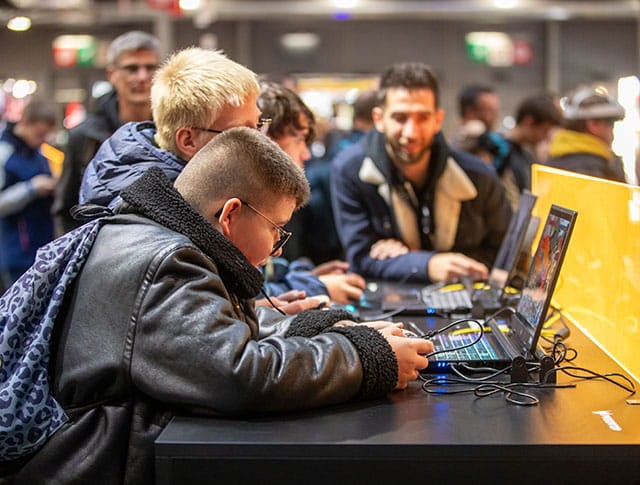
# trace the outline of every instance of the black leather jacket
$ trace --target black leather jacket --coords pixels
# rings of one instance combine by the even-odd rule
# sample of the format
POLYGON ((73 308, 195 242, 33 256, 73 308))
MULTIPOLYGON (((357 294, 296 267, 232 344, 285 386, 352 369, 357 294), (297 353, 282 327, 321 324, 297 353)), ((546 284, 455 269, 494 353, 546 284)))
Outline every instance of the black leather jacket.
POLYGON ((379 332, 363 326, 332 327, 334 323, 348 318, 346 312, 313 310, 279 322, 266 337, 261 335, 252 302, 262 283, 261 275, 232 244, 189 207, 157 169, 152 169, 122 194, 124 211, 102 227, 83 268, 65 299, 65 306, 56 325, 51 363, 53 393, 72 419, 18 473, 16 483, 122 483, 133 484, 154 483, 153 442, 174 414, 253 415, 316 407, 353 399, 384 395, 395 387, 398 365, 390 346, 379 332))

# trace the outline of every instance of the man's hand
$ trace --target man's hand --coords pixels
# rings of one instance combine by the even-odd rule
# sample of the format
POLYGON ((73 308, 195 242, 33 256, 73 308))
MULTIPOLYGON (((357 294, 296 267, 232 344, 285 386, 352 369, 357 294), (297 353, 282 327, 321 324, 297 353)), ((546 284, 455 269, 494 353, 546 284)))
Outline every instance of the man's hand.
POLYGON ((359 275, 354 273, 338 274, 331 273, 319 276, 320 281, 327 287, 331 301, 338 303, 345 304, 359 300, 362 294, 366 284, 365 280, 359 275))
POLYGON ((393 258, 408 253, 409 249, 404 243, 396 239, 385 239, 377 241, 373 244, 370 250, 369 256, 374 259, 383 260, 389 258, 393 258))
POLYGON ((319 264, 311 271, 314 275, 319 276, 330 274, 342 274, 346 273, 349 267, 349 263, 344 261, 336 260, 332 260, 327 262, 319 264))
MULTIPOLYGON (((403 389, 407 387, 409 382, 417 378, 420 370, 427 367, 428 361, 425 355, 433 351, 433 344, 429 341, 422 338, 411 338, 405 337, 403 333, 402 324, 397 324, 387 325, 377 329, 384 336, 391 346, 396 356, 398 364, 398 377, 396 389, 403 389)), ((372 323, 382 323, 380 322, 369 322, 372 323)))
MULTIPOLYGON (((275 297, 270 297, 271 301, 278 308, 288 315, 294 315, 299 313, 304 310, 316 308, 329 303, 329 298, 324 295, 319 295, 311 297, 306 297, 306 293, 304 291, 296 290, 291 290, 275 297)), ((255 306, 261 306, 272 307, 271 303, 266 299, 260 299, 255 301, 255 306)))
POLYGON ((54 193, 58 180, 57 178, 52 177, 48 175, 40 174, 42 175, 37 175, 30 179, 30 181, 35 191, 39 197, 43 197, 51 195, 54 193))
POLYGON ((435 253, 429 261, 427 270, 430 280, 434 282, 441 281, 447 283, 451 283, 459 281, 461 276, 468 276, 474 280, 482 280, 487 278, 488 274, 488 270, 485 265, 460 253, 435 253))

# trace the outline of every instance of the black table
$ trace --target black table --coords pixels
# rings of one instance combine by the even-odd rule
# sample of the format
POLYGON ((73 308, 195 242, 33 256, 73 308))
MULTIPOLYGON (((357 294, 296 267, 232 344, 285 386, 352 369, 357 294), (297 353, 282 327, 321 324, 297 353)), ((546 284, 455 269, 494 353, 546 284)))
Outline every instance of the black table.
MULTIPOLYGON (((248 419, 174 418, 156 441, 157 484, 222 483, 300 483, 304 485, 319 483, 403 483, 411 479, 426 483, 604 483, 613 484, 640 483, 640 406, 626 404, 627 392, 605 381, 579 381, 560 375, 559 383, 577 382, 576 388, 531 390, 541 401, 538 406, 526 407, 509 404, 501 394, 479 399, 470 394, 440 396, 425 394, 419 382, 384 399, 274 417, 248 419), (614 422, 622 429, 615 432, 597 411, 609 411, 614 422)), ((600 372, 622 371, 611 359, 573 327, 569 342, 579 350, 578 364, 600 372)), ((417 321, 424 329, 426 322, 417 321)))

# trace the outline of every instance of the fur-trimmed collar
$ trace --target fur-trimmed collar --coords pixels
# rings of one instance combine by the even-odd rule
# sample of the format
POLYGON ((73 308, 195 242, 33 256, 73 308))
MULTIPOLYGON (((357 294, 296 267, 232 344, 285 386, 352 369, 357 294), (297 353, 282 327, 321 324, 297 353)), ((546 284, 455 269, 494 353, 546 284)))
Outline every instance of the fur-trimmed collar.
MULTIPOLYGON (((453 247, 458 226, 458 221, 462 202, 473 199, 477 196, 477 190, 465 172, 450 155, 445 141, 441 134, 436 134, 432 148, 426 191, 433 193, 433 198, 435 229, 432 239, 433 249, 440 251, 448 251, 453 247)), ((377 191, 390 209, 402 240, 412 250, 422 249, 422 245, 415 210, 407 199, 399 194, 404 191, 417 205, 420 194, 416 194, 410 183, 399 176, 384 148, 384 135, 376 132, 367 134, 365 157, 358 173, 360 180, 377 186, 377 191)))
MULTIPOLYGON (((448 197, 454 200, 461 201, 469 200, 476 197, 477 191, 468 177, 451 156, 442 134, 438 133, 435 137, 432 147, 432 154, 429 167, 429 175, 427 183, 434 189, 440 190, 448 197)), ((384 136, 373 130, 368 135, 365 158, 359 172, 359 177, 362 181, 379 186, 397 184, 402 185, 400 178, 389 157, 384 147, 384 136)), ((382 188, 381 192, 388 193, 388 188, 382 188)), ((381 194, 387 202, 388 198, 381 194)))
POLYGON ((120 192, 120 196, 128 206, 123 211, 136 212, 174 231, 186 236, 216 263, 221 277, 231 292, 242 298, 252 298, 258 295, 263 283, 263 277, 259 270, 252 266, 243 254, 224 236, 210 225, 203 216, 198 213, 187 203, 160 169, 155 166, 146 171, 142 177, 120 192))

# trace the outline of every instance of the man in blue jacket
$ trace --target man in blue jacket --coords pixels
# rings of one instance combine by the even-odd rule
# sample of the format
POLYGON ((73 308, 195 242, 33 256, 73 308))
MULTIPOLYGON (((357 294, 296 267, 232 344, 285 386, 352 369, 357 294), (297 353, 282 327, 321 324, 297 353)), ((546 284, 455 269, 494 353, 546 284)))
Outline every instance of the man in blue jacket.
POLYGON ((334 161, 332 176, 332 199, 338 232, 352 270, 370 278, 421 282, 434 281, 454 282, 466 275, 474 279, 484 279, 505 233, 511 214, 511 209, 502 186, 494 171, 476 157, 449 149, 440 131, 445 112, 440 107, 437 81, 426 65, 421 63, 401 63, 389 67, 380 78, 379 106, 372 110, 376 129, 366 135, 362 141, 340 153, 334 161))
POLYGON ((37 249, 54 238, 53 223, 50 212, 57 179, 52 176, 48 161, 40 151, 41 146, 55 128, 56 117, 54 107, 45 101, 34 99, 26 106, 20 120, 15 124, 8 124, 6 128, 0 135, 0 272, 3 284, 7 287, 32 265, 37 249))

